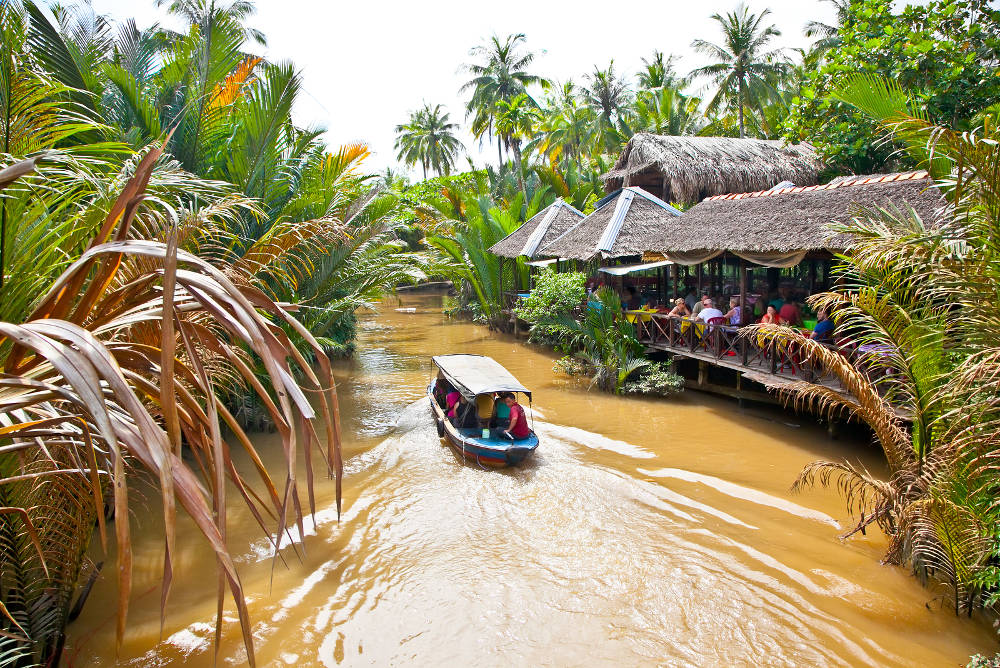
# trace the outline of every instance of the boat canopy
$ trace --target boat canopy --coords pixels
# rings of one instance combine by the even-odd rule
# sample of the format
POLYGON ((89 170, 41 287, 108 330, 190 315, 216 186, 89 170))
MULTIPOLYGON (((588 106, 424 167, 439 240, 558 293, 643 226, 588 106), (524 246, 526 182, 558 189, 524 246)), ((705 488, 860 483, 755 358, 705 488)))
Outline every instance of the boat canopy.
POLYGON ((531 398, 531 392, 521 384, 502 366, 490 357, 470 354, 454 354, 452 355, 433 356, 432 360, 446 378, 466 399, 473 400, 476 395, 495 392, 522 392, 531 398))

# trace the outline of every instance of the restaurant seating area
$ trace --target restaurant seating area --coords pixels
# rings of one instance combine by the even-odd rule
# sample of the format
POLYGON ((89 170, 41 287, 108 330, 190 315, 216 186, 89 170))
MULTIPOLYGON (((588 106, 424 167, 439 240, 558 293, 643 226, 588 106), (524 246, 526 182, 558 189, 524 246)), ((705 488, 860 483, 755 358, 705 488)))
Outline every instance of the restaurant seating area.
MULTIPOLYGON (((698 386, 707 386, 704 364, 736 372, 735 386, 745 378, 769 387, 800 381, 836 385, 831 375, 793 345, 740 334, 749 323, 770 322, 796 327, 809 338, 820 320, 810 305, 809 296, 836 289, 836 255, 850 251, 852 220, 864 209, 886 209, 910 212, 932 225, 947 214, 942 196, 925 171, 836 178, 825 184, 814 185, 821 166, 807 150, 797 147, 753 146, 755 151, 777 151, 765 178, 777 184, 765 190, 733 193, 718 190, 720 183, 751 183, 739 160, 714 162, 710 171, 689 163, 699 151, 724 149, 720 146, 701 146, 681 138, 642 137, 627 148, 617 166, 605 178, 606 195, 587 216, 559 200, 489 250, 500 257, 523 262, 532 270, 578 271, 585 274, 590 291, 606 285, 618 291, 627 307, 621 316, 632 323, 648 354, 664 353, 676 360, 698 360, 698 386), (691 309, 705 296, 713 298, 720 311, 744 314, 736 323, 724 318, 698 322, 671 310, 678 297, 691 309), (811 185, 795 185, 796 178, 811 185)), ((823 325, 823 343, 863 369, 880 366, 868 361, 887 352, 866 350, 823 325)), ((518 284, 508 297, 508 310, 531 289, 518 284)), ((742 147, 734 142, 726 156, 742 147)))

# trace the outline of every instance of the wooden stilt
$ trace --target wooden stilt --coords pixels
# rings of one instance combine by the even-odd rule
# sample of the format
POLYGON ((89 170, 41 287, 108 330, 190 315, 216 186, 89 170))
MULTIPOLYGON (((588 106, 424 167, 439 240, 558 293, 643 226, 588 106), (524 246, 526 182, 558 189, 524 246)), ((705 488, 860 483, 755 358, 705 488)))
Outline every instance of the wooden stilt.
POLYGON ((740 257, 739 268, 740 309, 741 317, 740 326, 743 327, 752 319, 748 317, 747 306, 747 278, 746 261, 740 257))

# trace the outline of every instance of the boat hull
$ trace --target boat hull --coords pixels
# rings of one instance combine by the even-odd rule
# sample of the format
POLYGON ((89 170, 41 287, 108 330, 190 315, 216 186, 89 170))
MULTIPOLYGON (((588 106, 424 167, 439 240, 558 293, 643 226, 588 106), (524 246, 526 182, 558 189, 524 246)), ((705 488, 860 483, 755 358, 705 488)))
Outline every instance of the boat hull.
POLYGON ((438 432, 441 438, 445 439, 456 453, 471 462, 475 462, 484 467, 500 468, 518 465, 531 455, 538 446, 538 437, 533 433, 526 439, 510 441, 493 430, 488 438, 482 438, 478 429, 458 429, 448 420, 443 411, 433 397, 432 388, 428 390, 431 412, 437 424, 438 432))

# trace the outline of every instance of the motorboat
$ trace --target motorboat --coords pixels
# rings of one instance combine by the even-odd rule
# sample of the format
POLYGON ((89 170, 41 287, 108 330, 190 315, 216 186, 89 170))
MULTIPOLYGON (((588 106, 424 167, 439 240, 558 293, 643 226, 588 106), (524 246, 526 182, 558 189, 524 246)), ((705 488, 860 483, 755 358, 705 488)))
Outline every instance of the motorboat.
POLYGON ((507 435, 497 420, 496 411, 499 396, 509 392, 527 399, 529 407, 525 412, 525 420, 529 419, 531 392, 501 365, 489 356, 463 354, 433 356, 435 371, 428 388, 428 394, 439 437, 446 440, 453 449, 464 458, 485 467, 502 467, 520 464, 537 448, 539 443, 533 428, 527 438, 515 439, 507 435), (463 400, 458 404, 453 419, 447 416, 446 395, 457 391, 463 400))

